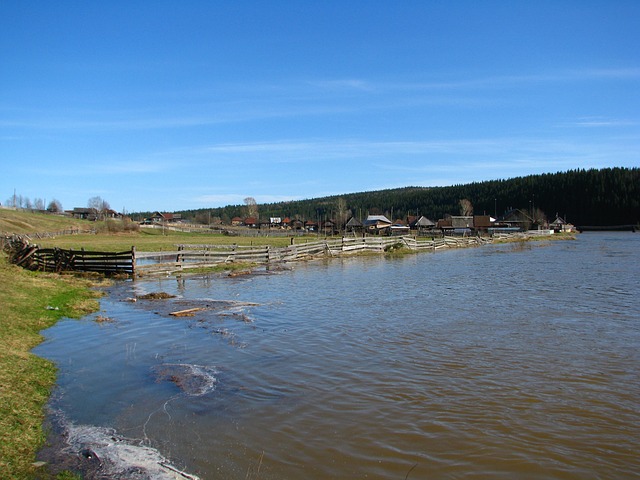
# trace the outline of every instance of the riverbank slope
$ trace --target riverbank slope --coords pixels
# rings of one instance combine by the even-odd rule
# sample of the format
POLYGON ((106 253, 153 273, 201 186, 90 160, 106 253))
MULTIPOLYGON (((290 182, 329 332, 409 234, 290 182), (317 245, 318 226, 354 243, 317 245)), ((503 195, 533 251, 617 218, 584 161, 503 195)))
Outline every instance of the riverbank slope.
POLYGON ((90 288, 94 284, 87 280, 70 276, 63 276, 31 272, 9 264, 3 254, 0 258, 0 346, 0 468, 3 478, 32 478, 37 470, 33 464, 37 452, 45 440, 43 429, 44 408, 56 379, 56 368, 52 363, 31 353, 31 349, 44 339, 39 332, 53 325, 62 317, 78 318, 100 308, 97 298, 100 294, 90 288))

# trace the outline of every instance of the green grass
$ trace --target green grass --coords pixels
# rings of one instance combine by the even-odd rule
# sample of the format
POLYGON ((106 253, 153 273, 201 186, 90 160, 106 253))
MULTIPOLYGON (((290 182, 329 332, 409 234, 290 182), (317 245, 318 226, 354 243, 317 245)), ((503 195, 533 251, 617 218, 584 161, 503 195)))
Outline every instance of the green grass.
POLYGON ((30 272, 8 264, 4 256, 0 256, 0 347, 0 470, 3 478, 24 479, 33 478, 36 470, 33 464, 36 453, 45 440, 42 425, 44 417, 43 408, 48 399, 56 378, 56 367, 50 362, 29 352, 43 340, 40 331, 53 325, 62 317, 77 318, 98 309, 97 292, 91 289, 87 280, 30 272))
POLYGON ((67 229, 76 228, 84 230, 94 228, 94 222, 92 222, 56 215, 0 208, 0 234, 10 233, 25 234, 34 233, 55 232, 67 229))

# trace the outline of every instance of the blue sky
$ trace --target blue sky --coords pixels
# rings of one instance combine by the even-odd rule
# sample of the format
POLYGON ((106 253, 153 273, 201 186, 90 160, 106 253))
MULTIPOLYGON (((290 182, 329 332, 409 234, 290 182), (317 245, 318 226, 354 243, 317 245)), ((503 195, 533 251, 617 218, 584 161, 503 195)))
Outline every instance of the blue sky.
POLYGON ((640 167, 640 1, 359 1, 355 0, 293 1, 36 1, 0 0, 0 203, 17 193, 27 198, 58 199, 65 209, 87 206, 88 199, 99 195, 118 211, 170 211, 240 204, 249 195, 261 203, 407 186, 441 186, 580 168, 640 167))

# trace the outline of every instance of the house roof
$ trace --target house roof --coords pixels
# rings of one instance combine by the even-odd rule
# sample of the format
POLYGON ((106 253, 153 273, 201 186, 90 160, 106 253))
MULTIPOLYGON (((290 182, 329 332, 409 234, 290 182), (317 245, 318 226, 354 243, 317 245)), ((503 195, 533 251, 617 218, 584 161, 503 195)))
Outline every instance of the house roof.
POLYGON ((362 226, 362 222, 355 217, 351 217, 346 224, 346 227, 358 227, 362 226))
POLYGON ((382 215, 369 215, 365 221, 363 223, 364 226, 379 225, 384 224, 391 225, 392 223, 386 216, 382 215))
POLYGON ((155 212, 152 216, 152 218, 161 218, 165 220, 170 220, 177 219, 181 218, 181 214, 167 213, 159 212, 155 212))
POLYGON ((435 222, 432 221, 426 217, 422 216, 420 218, 415 221, 415 226, 422 227, 432 227, 436 225, 435 222))
POLYGON ((511 222, 515 223, 520 222, 520 223, 529 222, 533 222, 533 219, 526 213, 519 209, 513 209, 505 213, 505 214, 501 219, 501 221, 506 222, 511 222))

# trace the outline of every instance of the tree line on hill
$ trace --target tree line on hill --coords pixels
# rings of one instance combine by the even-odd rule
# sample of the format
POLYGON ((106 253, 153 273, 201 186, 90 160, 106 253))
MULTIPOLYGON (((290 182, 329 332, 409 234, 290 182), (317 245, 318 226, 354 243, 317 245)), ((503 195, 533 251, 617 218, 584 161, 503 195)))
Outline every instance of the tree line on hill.
POLYGON ((256 214, 261 218, 276 217, 320 221, 331 219, 338 222, 345 222, 351 217, 362 219, 369 215, 382 214, 392 220, 405 219, 409 216, 424 216, 435 221, 448 215, 472 214, 498 217, 515 208, 538 216, 543 211, 551 222, 557 214, 575 225, 635 225, 640 223, 640 168, 606 168, 602 169, 579 169, 563 172, 532 175, 502 180, 495 180, 443 187, 410 187, 355 193, 311 199, 263 204, 245 201, 244 205, 232 205, 216 208, 178 211, 185 220, 207 224, 213 217, 228 225, 234 217, 244 218, 256 214))

